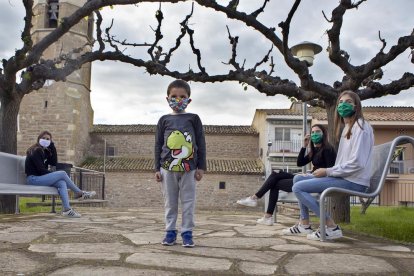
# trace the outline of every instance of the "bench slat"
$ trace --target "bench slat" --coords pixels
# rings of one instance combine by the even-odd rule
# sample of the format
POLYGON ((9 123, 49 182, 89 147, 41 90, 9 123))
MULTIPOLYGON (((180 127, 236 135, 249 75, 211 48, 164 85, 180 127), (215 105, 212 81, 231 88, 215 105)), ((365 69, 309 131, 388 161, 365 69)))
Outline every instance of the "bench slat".
POLYGON ((52 187, 40 186, 29 185, 17 184, 10 184, 0 183, 0 194, 15 195, 58 195, 58 191, 57 188, 52 187))

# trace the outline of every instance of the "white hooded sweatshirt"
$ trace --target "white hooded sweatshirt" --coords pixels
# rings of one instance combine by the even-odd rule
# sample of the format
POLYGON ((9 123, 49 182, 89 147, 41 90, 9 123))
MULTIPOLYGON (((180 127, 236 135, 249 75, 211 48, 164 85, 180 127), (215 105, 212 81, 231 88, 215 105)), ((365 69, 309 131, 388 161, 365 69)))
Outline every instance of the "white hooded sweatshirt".
POLYGON ((327 168, 327 176, 336 177, 340 177, 354 183, 366 186, 370 185, 372 155, 374 143, 374 137, 373 130, 369 123, 360 119, 358 119, 359 125, 356 121, 352 127, 350 140, 346 138, 346 134, 350 125, 346 124, 343 130, 340 141, 336 161, 334 166, 330 168, 327 168))

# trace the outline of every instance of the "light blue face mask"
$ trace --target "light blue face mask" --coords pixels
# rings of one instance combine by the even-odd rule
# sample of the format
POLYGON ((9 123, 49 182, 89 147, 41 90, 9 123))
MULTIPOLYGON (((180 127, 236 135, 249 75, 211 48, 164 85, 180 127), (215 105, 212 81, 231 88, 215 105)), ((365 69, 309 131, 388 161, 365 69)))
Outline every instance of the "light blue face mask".
POLYGON ((177 98, 173 97, 170 99, 168 99, 169 106, 176 112, 182 112, 186 109, 188 105, 191 101, 191 99, 189 98, 177 98))
POLYGON ((44 148, 46 148, 50 146, 51 141, 46 139, 39 139, 39 144, 44 148))

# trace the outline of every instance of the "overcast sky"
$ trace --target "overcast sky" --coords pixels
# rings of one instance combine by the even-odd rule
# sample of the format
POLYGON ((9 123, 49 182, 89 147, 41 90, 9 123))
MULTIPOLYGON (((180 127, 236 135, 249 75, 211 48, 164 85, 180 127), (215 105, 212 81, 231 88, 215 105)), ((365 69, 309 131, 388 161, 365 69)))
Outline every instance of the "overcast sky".
MULTIPOLYGON (((95 62, 92 67, 92 106, 94 110, 94 123, 113 124, 156 124, 160 116, 171 111, 165 99, 167 84, 173 80, 169 77, 151 76, 142 69, 117 62, 95 62)), ((378 38, 378 30, 387 42, 386 51, 397 42, 398 37, 410 34, 414 27, 414 0, 368 0, 357 10, 348 11, 345 16, 341 36, 341 47, 350 54, 352 64, 356 65, 367 62, 379 51, 382 45, 378 38)), ((242 63, 246 59, 246 67, 251 67, 262 58, 270 48, 271 44, 252 29, 211 10, 195 5, 194 14, 190 22, 195 31, 195 45, 202 50, 202 63, 210 74, 226 73, 230 68, 225 63, 230 59, 231 51, 227 37, 226 24, 234 37, 239 35, 238 61, 242 63)), ((234 82, 212 84, 192 83, 192 102, 186 111, 199 114, 204 124, 227 125, 250 125, 256 109, 269 108, 288 108, 291 102, 284 96, 267 97, 250 86, 245 92, 241 84, 234 82)), ((331 25, 323 18, 322 9, 328 17, 339 1, 325 0, 304 0, 292 20, 289 47, 305 40, 320 44, 324 50, 316 56, 314 64, 310 70, 315 80, 329 84, 342 79, 341 71, 334 65, 330 63, 326 51, 328 43, 326 31, 331 25)), ((106 8, 101 11, 107 23, 114 18, 113 34, 119 39, 137 43, 152 42, 154 38, 152 28, 156 28, 155 12, 159 4, 140 4, 136 6, 106 8)), ((15 49, 21 47, 20 34, 23 27, 23 11, 21 0, 0 0, 0 58, 8 59, 15 49)), ((162 30, 165 38, 160 42, 164 49, 168 49, 173 45, 180 30, 179 24, 191 9, 191 2, 177 4, 163 4, 164 19, 162 30)), ((276 25, 285 19, 294 0, 271 0, 266 13, 259 16, 260 21, 269 26, 274 26, 280 36, 280 29, 276 25)), ((404 72, 414 73, 414 66, 410 61, 410 53, 408 49, 393 62, 384 68, 383 83, 400 78, 404 72)), ((366 106, 414 106, 414 88, 394 96, 389 96, 362 102, 366 106)), ((174 53, 170 68, 177 70, 197 69, 194 57, 186 46, 174 53)), ((293 80, 298 84, 298 79, 284 63, 280 54, 273 49, 276 75, 293 80)), ((241 0, 240 9, 249 12, 258 8, 262 1, 241 0)), ((125 51, 144 60, 148 58, 145 48, 125 51)))

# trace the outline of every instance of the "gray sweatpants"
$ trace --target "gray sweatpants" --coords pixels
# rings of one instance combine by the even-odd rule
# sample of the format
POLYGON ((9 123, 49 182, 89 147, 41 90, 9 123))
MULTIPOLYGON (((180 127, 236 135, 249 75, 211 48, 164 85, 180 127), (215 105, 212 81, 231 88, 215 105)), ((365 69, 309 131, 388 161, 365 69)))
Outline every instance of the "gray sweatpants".
POLYGON ((182 213, 182 220, 181 233, 192 230, 194 226, 194 216, 196 193, 195 189, 196 185, 195 174, 195 170, 188 172, 172 172, 161 168, 160 172, 162 177, 162 190, 164 198, 165 208, 165 215, 166 231, 176 230, 176 224, 178 213, 178 202, 180 198, 182 213))

